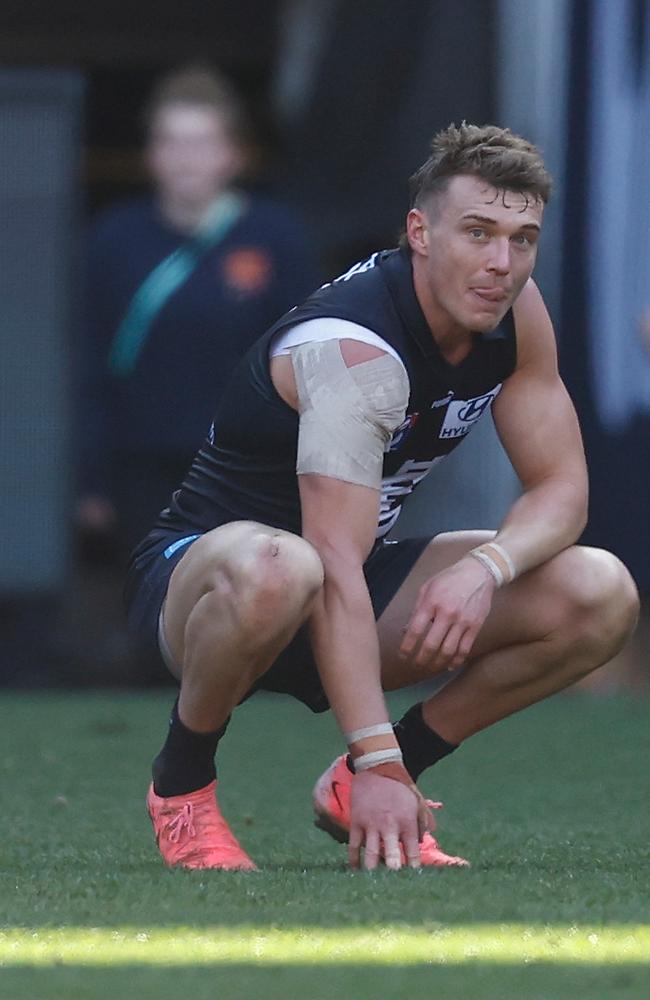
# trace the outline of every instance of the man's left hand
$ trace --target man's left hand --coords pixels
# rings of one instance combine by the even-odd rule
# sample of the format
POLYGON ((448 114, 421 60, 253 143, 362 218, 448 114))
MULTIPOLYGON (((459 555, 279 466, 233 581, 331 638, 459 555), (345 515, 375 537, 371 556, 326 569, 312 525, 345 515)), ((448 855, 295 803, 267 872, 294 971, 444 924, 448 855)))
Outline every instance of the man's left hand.
POLYGON ((416 666, 435 672, 454 669, 462 664, 469 656, 475 640, 489 613, 496 584, 489 572, 479 561, 467 555, 456 563, 432 577, 420 589, 415 607, 400 647, 400 656, 413 662, 416 666))

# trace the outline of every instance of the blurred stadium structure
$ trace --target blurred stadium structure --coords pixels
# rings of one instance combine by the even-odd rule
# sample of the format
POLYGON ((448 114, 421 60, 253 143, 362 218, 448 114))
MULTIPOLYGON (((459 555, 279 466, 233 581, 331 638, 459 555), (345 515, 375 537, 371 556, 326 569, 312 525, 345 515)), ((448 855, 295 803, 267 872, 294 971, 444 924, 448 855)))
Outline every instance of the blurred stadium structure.
MULTIPOLYGON (((332 273, 372 249, 393 244, 406 208, 406 178, 425 156, 431 133, 453 120, 494 121, 524 133, 542 147, 557 182, 536 273, 558 330, 563 370, 582 417, 593 478, 592 518, 585 540, 611 548, 628 563, 645 594, 650 590, 647 517, 650 483, 647 461, 650 443, 650 347, 639 338, 650 309, 648 190, 650 179, 650 0, 400 0, 287 0, 193 3, 191 19, 170 1, 112 4, 109 10, 63 0, 53 7, 40 0, 29 5, 6 0, 0 13, 0 165, 0 210, 3 218, 0 449, 2 474, 0 572, 0 683, 59 680, 70 650, 51 651, 51 622, 70 598, 75 560, 71 520, 74 432, 71 398, 82 198, 88 209, 140 186, 136 109, 156 73, 190 58, 208 58, 230 74, 247 99, 259 130, 258 169, 250 184, 271 187, 302 210, 319 235, 323 257, 332 273), (85 148, 87 168, 85 183, 78 165, 85 148)), ((399 528, 403 534, 472 525, 495 526, 518 487, 490 426, 485 424, 420 492, 399 528)))
POLYGON ((59 588, 67 570, 69 489, 68 401, 69 391, 69 331, 74 320, 73 265, 78 194, 77 149, 80 134, 82 81, 78 74, 42 71, 5 71, 0 78, 0 170, 3 239, 0 244, 0 298, 2 302, 2 361, 0 367, 2 486, 0 493, 0 521, 3 527, 3 542, 0 548, 0 590, 18 594, 59 588))

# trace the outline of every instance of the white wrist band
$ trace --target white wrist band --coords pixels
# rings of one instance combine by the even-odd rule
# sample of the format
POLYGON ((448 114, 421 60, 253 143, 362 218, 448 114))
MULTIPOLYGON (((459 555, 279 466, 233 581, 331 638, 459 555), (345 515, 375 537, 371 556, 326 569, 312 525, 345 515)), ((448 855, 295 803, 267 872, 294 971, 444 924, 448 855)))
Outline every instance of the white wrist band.
POLYGON ((389 723, 383 723, 358 729, 344 734, 347 744, 349 745, 362 739, 375 736, 386 735, 394 735, 393 726, 389 723))
POLYGON ((492 549, 496 551, 503 560, 506 565, 508 573, 508 577, 507 582, 512 582, 517 575, 516 568, 513 559, 505 548, 498 543, 494 542, 487 543, 492 549))
POLYGON ((403 763, 403 758, 401 750, 397 747, 389 749, 374 751, 362 755, 352 761, 356 773, 384 763, 403 763))
POLYGON ((495 542, 488 542, 470 551, 469 554, 483 565, 494 579, 498 587, 510 582, 516 577, 516 568, 510 555, 504 547, 495 542))
POLYGON ((505 577, 501 570, 494 560, 485 552, 478 550, 472 550, 469 554, 478 561, 485 567, 496 582, 497 587, 501 587, 505 581, 505 577))

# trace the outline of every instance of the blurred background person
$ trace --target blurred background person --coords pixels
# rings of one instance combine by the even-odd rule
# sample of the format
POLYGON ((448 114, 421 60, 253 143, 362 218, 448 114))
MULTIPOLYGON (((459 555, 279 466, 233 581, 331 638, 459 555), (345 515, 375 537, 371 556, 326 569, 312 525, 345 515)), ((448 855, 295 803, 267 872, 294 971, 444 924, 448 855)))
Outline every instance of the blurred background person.
POLYGON ((177 70, 157 81, 145 110, 145 160, 152 186, 151 193, 113 205, 101 212, 92 224, 88 241, 81 376, 81 468, 77 520, 83 535, 109 537, 116 543, 120 559, 142 537, 181 479, 206 433, 222 389, 235 364, 254 340, 280 315, 306 295, 318 282, 318 268, 312 242, 297 219, 284 206, 235 186, 246 165, 247 126, 242 103, 230 84, 211 69, 197 65, 177 70), (182 405, 189 395, 193 406, 182 405))

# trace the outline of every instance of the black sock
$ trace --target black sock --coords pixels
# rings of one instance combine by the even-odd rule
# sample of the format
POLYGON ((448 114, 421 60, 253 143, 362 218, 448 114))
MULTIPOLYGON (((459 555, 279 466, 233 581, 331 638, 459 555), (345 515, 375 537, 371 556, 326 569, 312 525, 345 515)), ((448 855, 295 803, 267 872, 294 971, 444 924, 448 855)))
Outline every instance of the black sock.
POLYGON ((404 765, 414 781, 418 780, 420 775, 423 771, 454 751, 458 745, 450 743, 444 739, 424 722, 422 711, 422 703, 418 703, 410 708, 405 714, 393 727, 396 736, 403 753, 404 765))
POLYGON ((172 710, 167 738, 160 752, 154 761, 152 769, 155 793, 163 798, 193 792, 209 784, 216 776, 216 769, 214 759, 218 742, 226 729, 230 718, 214 733, 198 733, 187 728, 179 718, 177 698, 172 710))
MULTIPOLYGON (((425 723, 422 714, 422 703, 418 703, 406 712, 402 719, 392 726, 403 754, 404 766, 415 782, 423 771, 454 751, 458 745, 447 742, 425 723)), ((346 762, 349 770, 354 774, 354 768, 350 754, 347 754, 346 762)))

